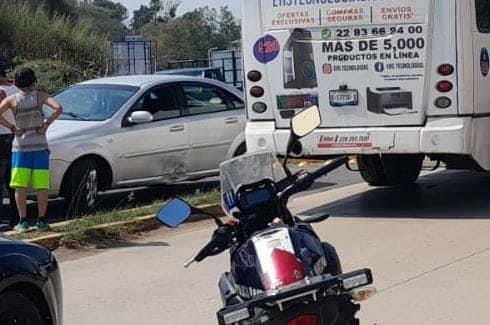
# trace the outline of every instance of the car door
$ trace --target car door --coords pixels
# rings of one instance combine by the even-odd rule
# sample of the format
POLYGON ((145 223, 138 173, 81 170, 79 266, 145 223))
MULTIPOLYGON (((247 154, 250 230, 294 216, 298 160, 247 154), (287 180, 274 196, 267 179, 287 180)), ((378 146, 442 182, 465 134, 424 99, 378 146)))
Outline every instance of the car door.
POLYGON ((183 114, 186 118, 188 128, 191 150, 189 163, 191 172, 199 172, 217 170, 221 162, 225 160, 230 146, 238 134, 244 130, 245 118, 243 110, 243 101, 220 87, 210 83, 196 82, 187 82, 181 83, 181 87, 183 102, 183 114))
POLYGON ((112 147, 116 153, 120 178, 120 185, 131 185, 146 184, 177 179, 185 175, 188 169, 189 153, 189 134, 185 119, 182 115, 178 89, 176 85, 164 85, 155 87, 146 92, 127 113, 123 119, 120 135, 114 143, 112 147), (132 112, 142 111, 152 113, 153 121, 142 124, 130 123, 129 118, 132 112))

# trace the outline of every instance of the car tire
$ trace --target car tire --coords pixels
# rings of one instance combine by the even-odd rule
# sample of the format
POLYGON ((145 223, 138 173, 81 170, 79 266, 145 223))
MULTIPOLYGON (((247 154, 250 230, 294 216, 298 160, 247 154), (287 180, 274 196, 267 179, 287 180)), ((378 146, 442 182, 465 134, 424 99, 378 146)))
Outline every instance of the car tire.
POLYGON ((413 184, 419 177, 422 167, 424 156, 420 155, 360 155, 358 158, 358 164, 361 175, 366 182, 372 186, 393 186, 413 184))
POLYGON ((99 181, 99 172, 95 162, 86 159, 75 162, 67 176, 66 183, 66 196, 68 203, 68 215, 78 215, 94 211, 96 207, 98 197, 99 181))
POLYGON ((0 294, 0 324, 5 325, 41 325, 45 323, 38 307, 35 303, 20 293, 12 291, 8 291, 0 294))
POLYGON ((239 145, 234 154, 233 157, 238 157, 246 153, 247 152, 247 148, 246 143, 243 143, 239 145))

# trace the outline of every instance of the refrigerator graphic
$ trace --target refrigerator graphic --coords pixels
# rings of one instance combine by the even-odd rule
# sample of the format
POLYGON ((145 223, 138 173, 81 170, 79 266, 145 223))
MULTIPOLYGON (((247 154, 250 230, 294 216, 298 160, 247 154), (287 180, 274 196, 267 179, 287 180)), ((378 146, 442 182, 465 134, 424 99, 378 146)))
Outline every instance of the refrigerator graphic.
POLYGON ((314 57, 311 32, 307 30, 298 28, 293 30, 289 38, 284 47, 283 54, 283 63, 284 85, 284 89, 307 89, 316 88, 318 85, 314 57))

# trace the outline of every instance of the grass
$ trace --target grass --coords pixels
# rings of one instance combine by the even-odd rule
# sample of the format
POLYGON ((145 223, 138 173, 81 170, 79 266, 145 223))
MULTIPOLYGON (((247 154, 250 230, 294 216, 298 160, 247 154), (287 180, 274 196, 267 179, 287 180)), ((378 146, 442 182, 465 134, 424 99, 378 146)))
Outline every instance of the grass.
MULTIPOLYGON (((112 223, 116 223, 133 220, 145 216, 154 215, 166 201, 160 200, 148 205, 127 210, 115 211, 87 216, 80 219, 74 220, 60 226, 53 226, 50 232, 41 233, 37 232, 31 232, 23 234, 17 234, 11 237, 18 239, 32 239, 52 234, 63 234, 62 244, 67 247, 75 248, 80 246, 105 240, 118 240, 122 239, 124 235, 138 231, 137 227, 128 225, 115 225, 107 228, 93 229, 97 226, 112 223)), ((203 192, 198 191, 195 194, 182 197, 193 206, 212 204, 220 203, 220 193, 217 191, 203 192)))

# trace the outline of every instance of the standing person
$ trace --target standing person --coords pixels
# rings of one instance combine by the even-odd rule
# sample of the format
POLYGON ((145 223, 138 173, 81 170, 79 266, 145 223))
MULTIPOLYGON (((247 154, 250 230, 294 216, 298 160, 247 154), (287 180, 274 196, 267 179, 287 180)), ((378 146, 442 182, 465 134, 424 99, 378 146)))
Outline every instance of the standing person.
POLYGON ((26 219, 27 209, 27 190, 30 184, 37 193, 38 214, 37 229, 43 231, 50 229, 45 217, 48 203, 49 177, 49 153, 46 132, 49 126, 58 118, 62 111, 62 107, 55 99, 44 93, 36 90, 37 79, 33 70, 24 67, 15 73, 15 85, 20 89, 20 93, 7 97, 0 105, 0 124, 12 130, 15 135, 13 143, 11 187, 16 189, 16 199, 20 220, 15 229, 20 232, 25 232, 29 230, 29 224, 26 219), (9 109, 14 113, 15 125, 9 122, 1 116, 9 109), (44 120, 43 105, 51 108, 53 112, 46 121, 44 120))
MULTIPOLYGON (((7 216, 12 227, 17 223, 17 210, 15 202, 15 190, 10 187, 11 171, 12 144, 14 137, 14 135, 10 129, 0 125, 0 211, 2 219, 7 216), (4 184, 9 194, 10 205, 7 210, 3 205, 3 192, 4 184)), ((13 84, 11 80, 7 78, 5 69, 0 65, 0 103, 8 96, 18 93, 18 88, 13 84)), ((3 116, 9 123, 14 124, 14 117, 11 111, 9 109, 3 116)))

